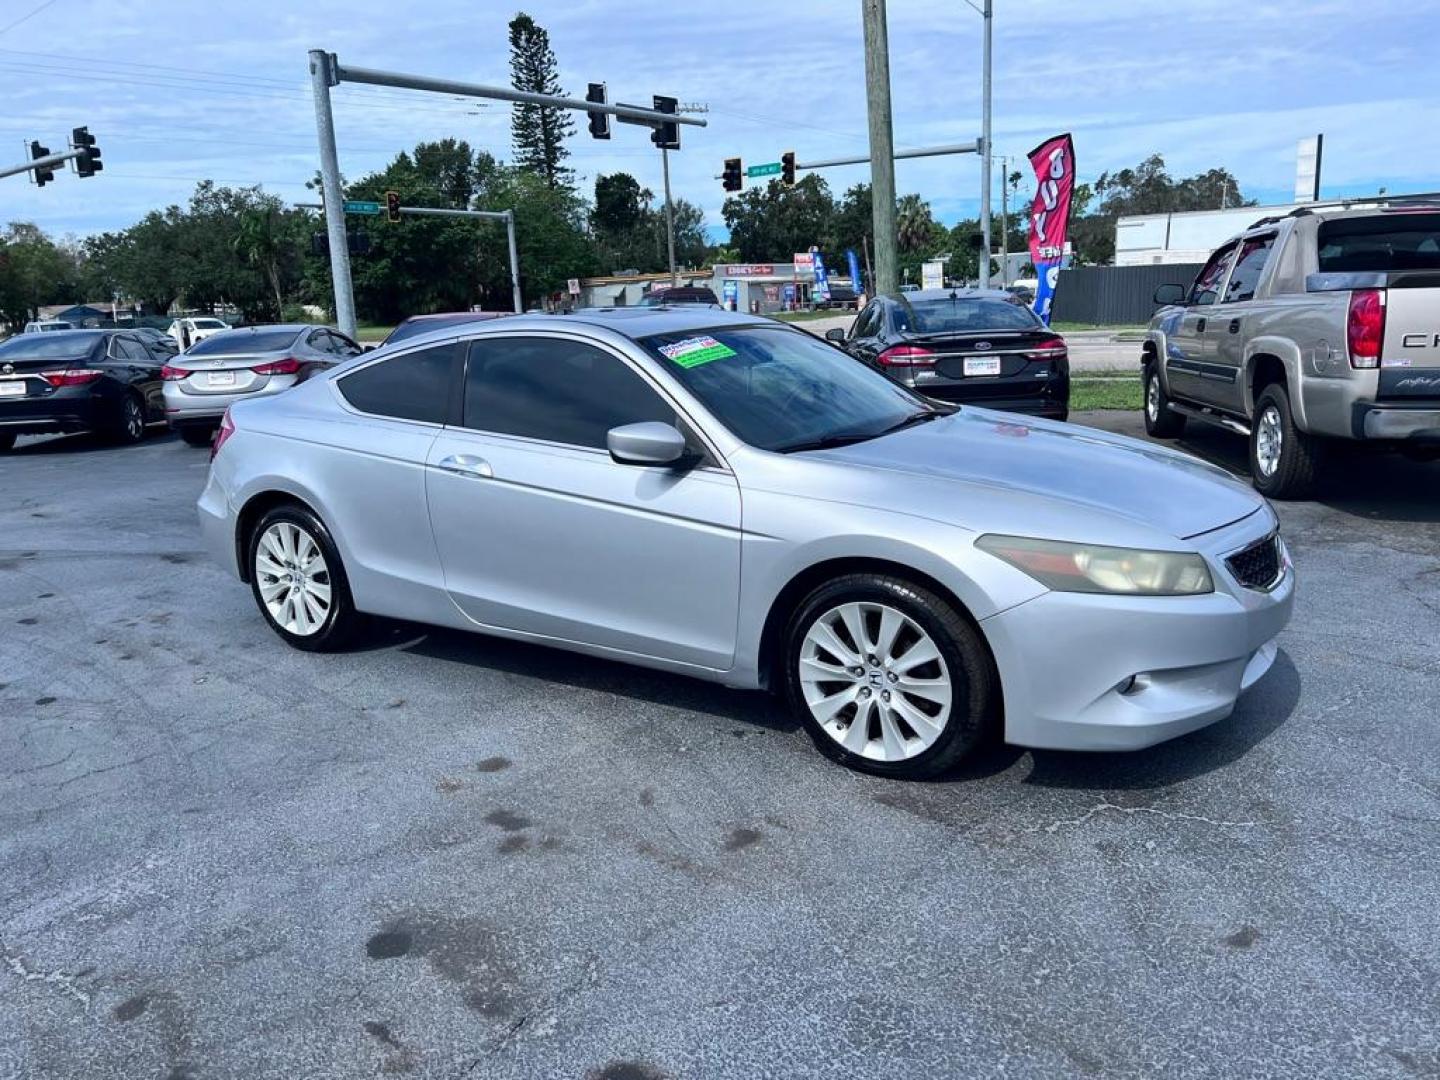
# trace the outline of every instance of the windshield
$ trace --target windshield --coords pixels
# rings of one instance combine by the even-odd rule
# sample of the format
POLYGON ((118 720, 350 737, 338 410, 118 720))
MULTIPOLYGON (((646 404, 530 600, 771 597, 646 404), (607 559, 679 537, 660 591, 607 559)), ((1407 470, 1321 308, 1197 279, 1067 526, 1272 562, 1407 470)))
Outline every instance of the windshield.
POLYGON ((1322 223, 1319 228, 1318 269, 1322 272, 1440 270, 1440 214, 1403 212, 1349 218, 1342 218, 1322 223))
POLYGON ((38 359, 75 357, 87 353, 101 336, 99 332, 72 332, 38 333, 17 335, 0 345, 0 357, 7 359, 33 358, 38 359))
POLYGON ((905 423, 912 416, 930 411, 924 401, 884 376, 807 333, 775 325, 655 335, 640 341, 706 408, 744 442, 764 450, 779 451, 799 449, 834 440, 856 441, 883 433, 905 423))
POLYGON ((903 302, 897 307, 895 316, 896 328, 899 332, 932 333, 956 333, 1035 329, 1042 324, 1029 308, 1001 299, 958 297, 930 300, 903 302))
POLYGON ((247 353, 279 351, 291 347, 298 335, 295 329, 266 330, 238 330, 222 332, 206 338, 190 347, 186 356, 216 355, 239 352, 247 353))

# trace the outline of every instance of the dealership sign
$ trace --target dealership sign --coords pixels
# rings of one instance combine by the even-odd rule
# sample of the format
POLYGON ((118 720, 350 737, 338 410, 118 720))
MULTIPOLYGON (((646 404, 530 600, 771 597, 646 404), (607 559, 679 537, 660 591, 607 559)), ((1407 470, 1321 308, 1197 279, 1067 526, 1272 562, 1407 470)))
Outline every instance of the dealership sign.
POLYGON ((1066 134, 1048 140, 1030 152, 1028 156, 1036 175, 1037 189, 1030 213, 1029 245, 1032 262, 1036 268, 1038 281, 1034 303, 1035 311, 1048 326, 1050 319, 1050 310, 1058 274, 1065 252, 1070 208, 1075 179, 1075 168, 1072 137, 1066 134))
POLYGON ((769 277, 775 275, 775 264, 729 264, 724 266, 723 276, 730 277, 769 277))

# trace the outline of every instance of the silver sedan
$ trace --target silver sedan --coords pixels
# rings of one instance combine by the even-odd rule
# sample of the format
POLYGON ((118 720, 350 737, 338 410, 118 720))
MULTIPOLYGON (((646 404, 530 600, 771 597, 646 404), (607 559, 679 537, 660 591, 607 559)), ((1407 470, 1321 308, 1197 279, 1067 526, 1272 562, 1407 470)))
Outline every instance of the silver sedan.
POLYGON ((342 648, 374 614, 522 639, 784 695, 823 752, 851 766, 893 776, 931 776, 952 766, 993 735, 1026 747, 1139 749, 1229 715, 1240 693, 1267 672, 1291 610, 1295 578, 1272 509, 1252 489, 1185 455, 1085 428, 927 401, 804 331, 714 310, 614 310, 506 319, 444 330, 363 356, 274 399, 236 402, 225 419, 198 511, 214 555, 252 589, 260 613, 283 640, 306 651, 342 648))
POLYGON ((299 384, 316 372, 327 369, 362 352, 360 346, 337 330, 306 324, 280 324, 216 330, 168 362, 162 373, 167 422, 191 445, 209 446, 228 405, 241 398, 275 394, 299 384))

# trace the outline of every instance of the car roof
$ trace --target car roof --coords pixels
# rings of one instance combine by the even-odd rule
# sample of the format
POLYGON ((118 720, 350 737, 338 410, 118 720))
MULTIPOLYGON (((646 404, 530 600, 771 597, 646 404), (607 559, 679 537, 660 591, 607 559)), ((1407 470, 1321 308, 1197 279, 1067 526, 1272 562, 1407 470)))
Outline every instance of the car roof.
POLYGON ((239 335, 247 332, 274 331, 285 331, 292 332, 297 334, 305 330, 326 328, 319 324, 299 323, 280 323, 276 324, 268 324, 250 325, 242 327, 228 327, 227 333, 239 335))
POLYGON ((996 288, 986 289, 974 287, 947 289, 926 289, 911 291, 902 295, 907 302, 942 300, 954 298, 963 299, 992 299, 1013 303, 1013 295, 1005 290, 996 288))
POLYGON ((568 314, 535 313, 510 316, 502 320, 487 320, 463 327, 439 327, 396 343, 395 348, 408 350, 417 346, 453 339, 457 333, 466 338, 473 334, 511 334, 534 330, 563 330, 569 327, 582 326, 612 331, 630 339, 637 339, 657 334, 679 333, 735 327, 774 327, 786 324, 748 314, 731 312, 716 307, 662 306, 652 307, 582 308, 568 314))

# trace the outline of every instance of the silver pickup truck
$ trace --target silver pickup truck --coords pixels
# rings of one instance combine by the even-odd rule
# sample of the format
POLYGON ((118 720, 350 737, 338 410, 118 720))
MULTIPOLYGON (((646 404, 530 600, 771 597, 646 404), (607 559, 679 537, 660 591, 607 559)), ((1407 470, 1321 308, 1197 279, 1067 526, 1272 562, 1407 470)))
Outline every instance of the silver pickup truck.
POLYGON ((1385 443, 1420 457, 1440 456, 1440 201, 1396 201, 1299 209, 1284 217, 1263 219, 1213 253, 1191 286, 1162 285, 1154 295, 1161 308, 1151 320, 1142 349, 1146 432, 1157 437, 1177 437, 1191 418, 1219 424, 1249 437, 1251 474, 1257 490, 1276 499, 1305 496, 1320 478, 1322 454, 1340 439, 1385 443))

